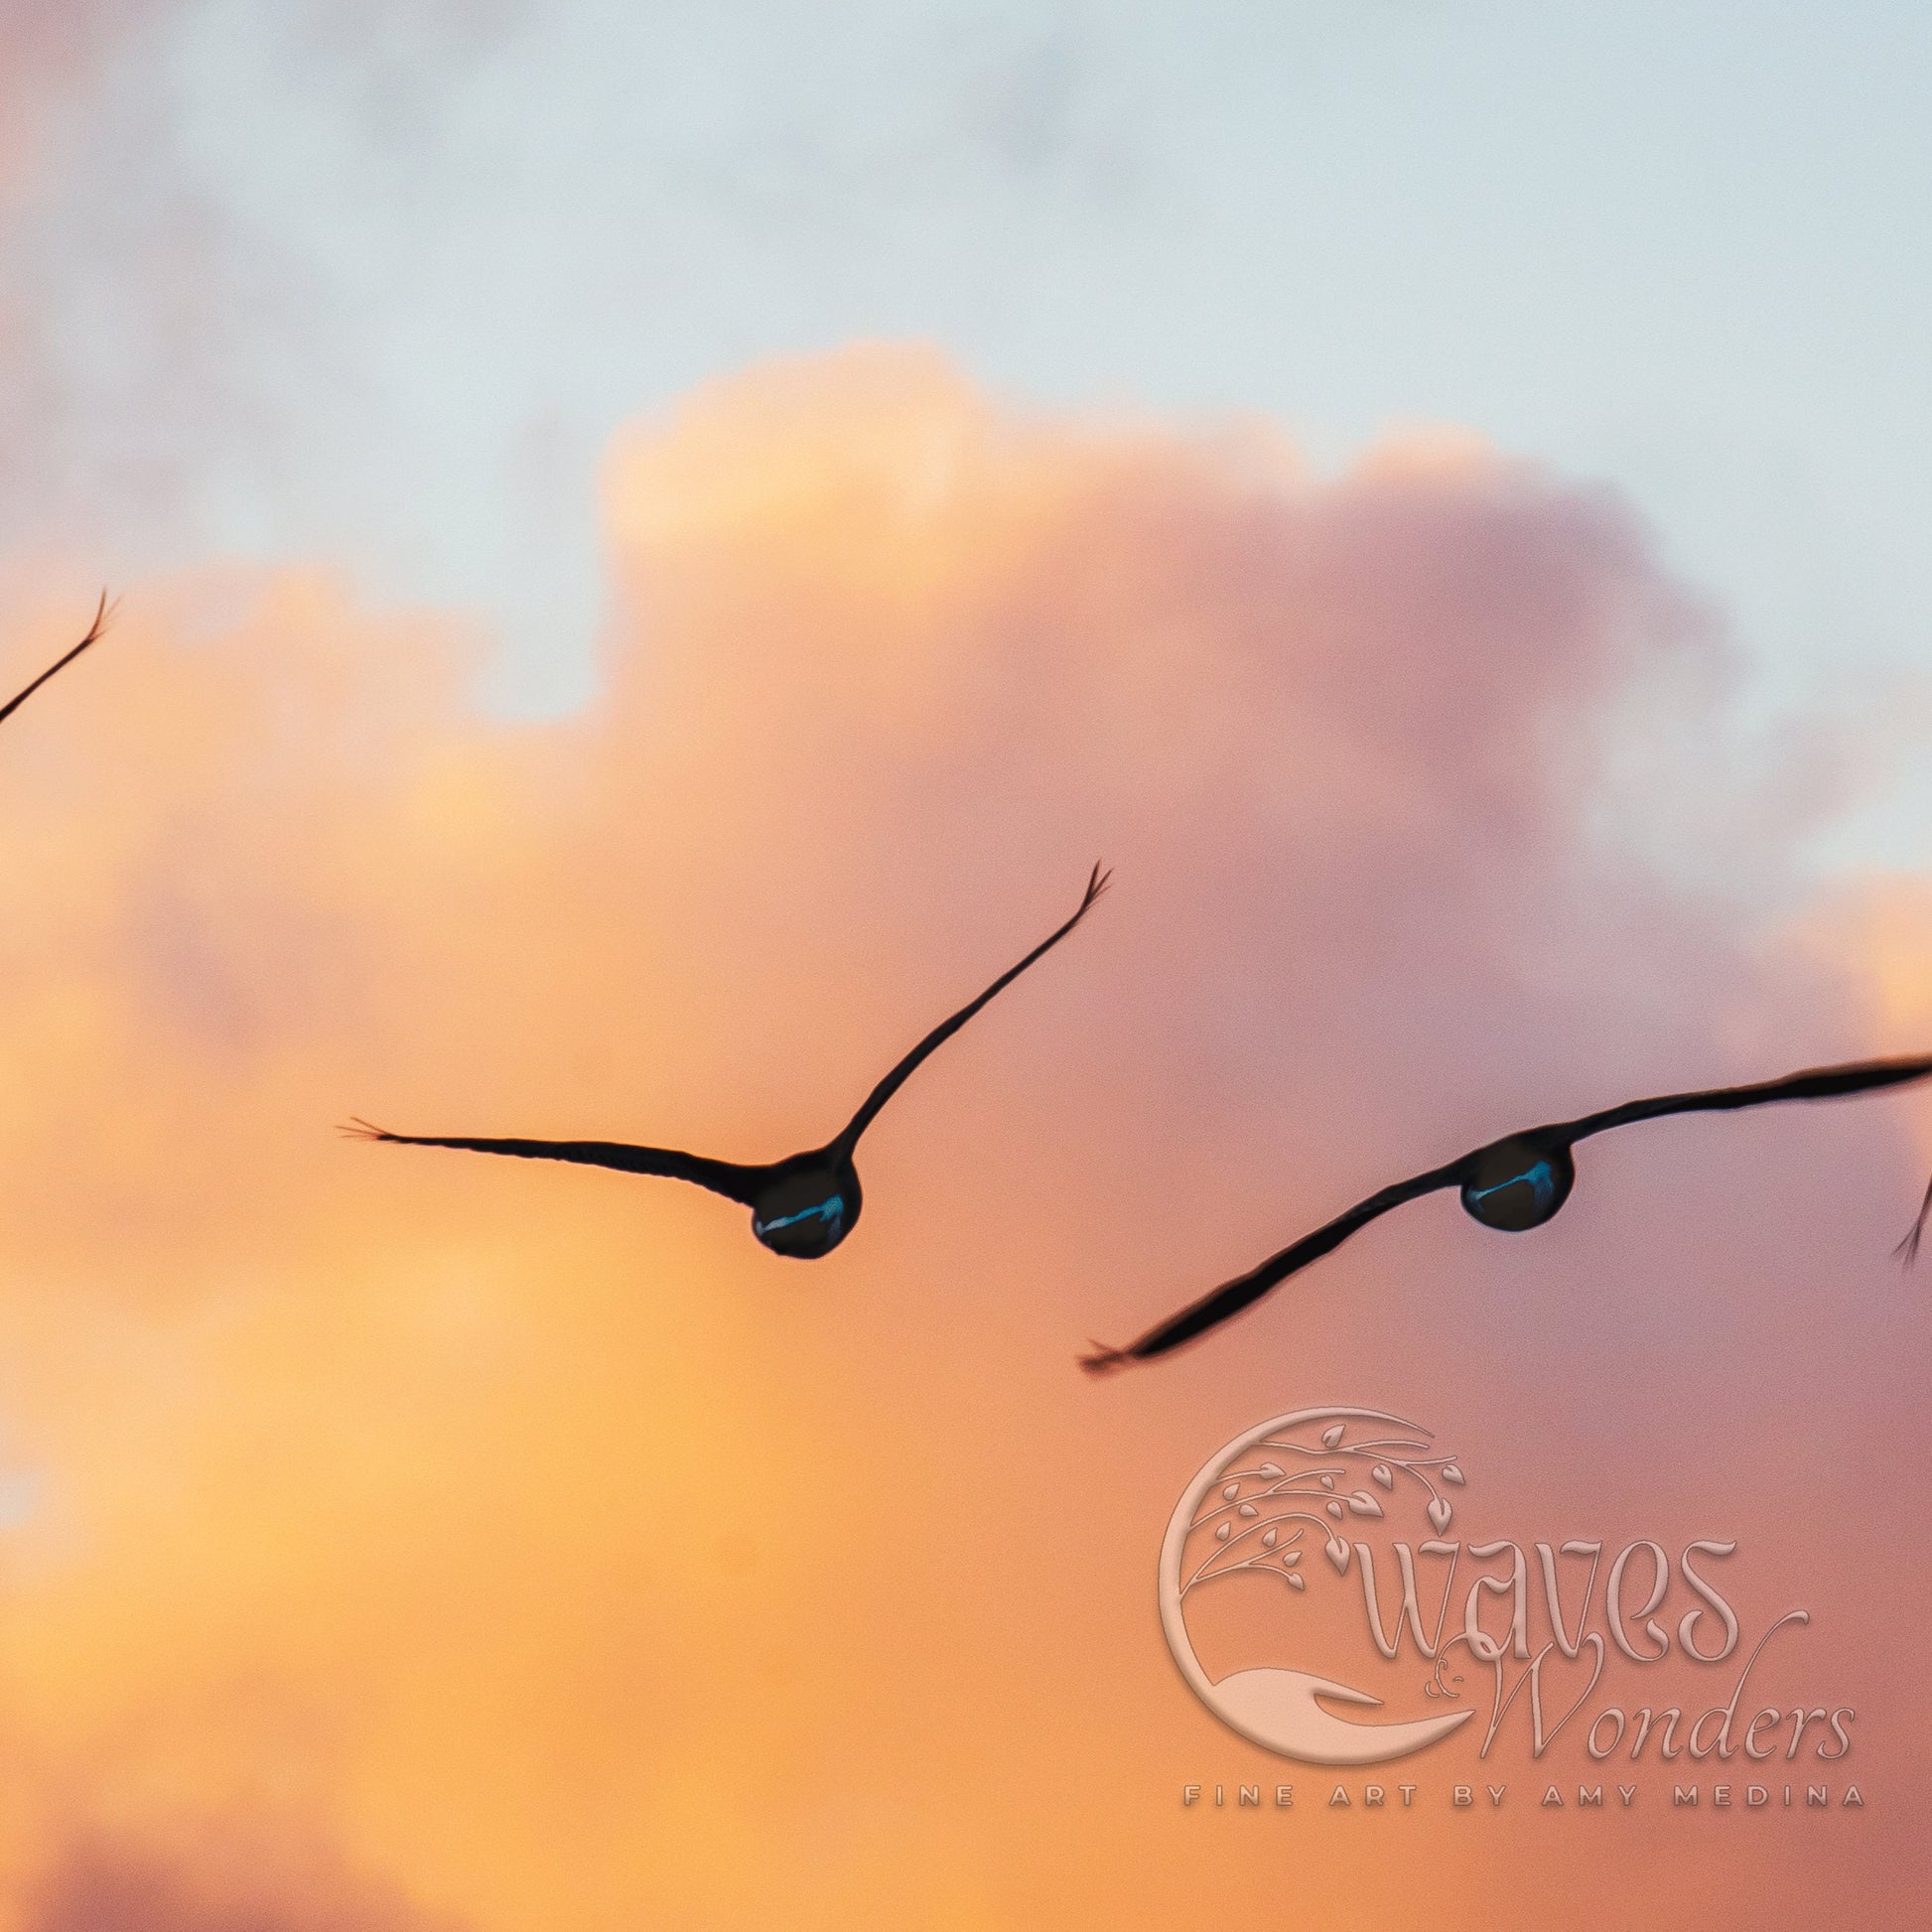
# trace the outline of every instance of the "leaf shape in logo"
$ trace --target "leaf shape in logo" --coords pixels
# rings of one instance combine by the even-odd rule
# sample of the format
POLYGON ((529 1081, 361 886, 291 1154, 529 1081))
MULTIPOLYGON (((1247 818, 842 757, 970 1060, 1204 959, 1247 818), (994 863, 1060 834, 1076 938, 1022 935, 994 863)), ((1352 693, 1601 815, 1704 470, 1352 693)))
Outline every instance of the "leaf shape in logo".
POLYGON ((1384 1489, 1393 1489, 1393 1475, 1386 1464, 1378 1463, 1371 1470, 1371 1478, 1384 1489))
POLYGON ((1280 1465, 1272 1461, 1265 1461, 1259 1465, 1259 1472, 1265 1476, 1274 1477, 1282 1475, 1284 1471, 1280 1465))
POLYGON ((1239 1507, 1238 1514, 1244 1518, 1253 1518, 1259 1515, 1258 1509, 1254 1504, 1244 1502, 1239 1507))
POLYGON ((1263 1549, 1273 1549, 1278 1539, 1279 1533, 1277 1529, 1271 1528, 1265 1531, 1261 1540, 1263 1549))
POLYGON ((1323 1472, 1318 1479, 1323 1489, 1332 1490, 1335 1484, 1335 1479, 1332 1474, 1323 1472))
POLYGON ((1231 1500, 1238 1496, 1240 1487, 1239 1481, 1231 1481, 1222 1490, 1224 1499, 1231 1500))
POLYGON ((1346 1574, 1350 1557, 1350 1549, 1347 1543, 1338 1537, 1330 1536, 1324 1547, 1325 1553, 1339 1574, 1346 1574))
POLYGON ((1452 1513, 1450 1505, 1445 1498, 1437 1497, 1429 1503, 1427 1513, 1432 1524, 1439 1534, 1446 1530, 1449 1523, 1452 1513))
POLYGON ((1344 1432, 1342 1424, 1335 1424, 1323 1433, 1320 1440, 1322 1448, 1332 1448, 1341 1441, 1344 1432))
POLYGON ((1282 1561, 1285 1566, 1291 1567, 1300 1564, 1302 1554, 1300 1550, 1290 1550, 1283 1555, 1282 1561))
POLYGON ((1458 1466, 1452 1462, 1445 1465, 1442 1471, 1445 1480, 1459 1487, 1465 1483, 1465 1476, 1458 1466))
POLYGON ((1343 1515, 1343 1506, 1338 1500, 1329 1500, 1324 1505, 1324 1509, 1329 1516, 1337 1520, 1341 1519, 1343 1515))
POLYGON ((1380 1505, 1372 1495, 1364 1490, 1357 1490, 1351 1494, 1348 1500, 1350 1509, 1357 1515, 1377 1518, 1381 1518, 1384 1513, 1380 1505))
POLYGON ((1298 1590, 1306 1590, 1306 1580, 1298 1574, 1292 1573, 1286 1573, 1285 1580, 1290 1586, 1298 1590))
POLYGON ((1217 1541, 1226 1541, 1230 1534, 1231 1525, 1224 1522, 1216 1529, 1215 1536, 1217 1541))

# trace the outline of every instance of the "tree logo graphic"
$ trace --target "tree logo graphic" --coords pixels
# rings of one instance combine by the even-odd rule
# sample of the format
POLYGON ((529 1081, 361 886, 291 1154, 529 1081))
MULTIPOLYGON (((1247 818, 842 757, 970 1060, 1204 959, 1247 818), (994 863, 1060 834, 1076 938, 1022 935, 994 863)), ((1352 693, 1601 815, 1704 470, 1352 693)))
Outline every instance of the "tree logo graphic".
POLYGON ((1269 1749, 1304 1762, 1330 1765, 1376 1764, 1416 1752, 1461 1726, 1474 1713, 1468 1708, 1409 1723, 1357 1722, 1327 1710, 1328 1704, 1376 1708, 1381 1700, 1339 1682, 1284 1667, 1250 1668, 1210 1682, 1193 1649, 1185 1622, 1185 1598, 1227 1575, 1261 1572, 1298 1596, 1309 1588, 1305 1554, 1317 1550, 1338 1575, 1347 1575, 1354 1554, 1346 1530, 1414 1504, 1438 1538, 1449 1528, 1454 1508, 1446 1491, 1462 1485, 1464 1476, 1452 1457, 1432 1453, 1428 1431, 1382 1412, 1349 1407, 1296 1411, 1250 1429, 1225 1447, 1195 1475, 1170 1519, 1160 1557, 1159 1601, 1163 1630, 1181 1676, 1203 1704, 1234 1730, 1269 1749))

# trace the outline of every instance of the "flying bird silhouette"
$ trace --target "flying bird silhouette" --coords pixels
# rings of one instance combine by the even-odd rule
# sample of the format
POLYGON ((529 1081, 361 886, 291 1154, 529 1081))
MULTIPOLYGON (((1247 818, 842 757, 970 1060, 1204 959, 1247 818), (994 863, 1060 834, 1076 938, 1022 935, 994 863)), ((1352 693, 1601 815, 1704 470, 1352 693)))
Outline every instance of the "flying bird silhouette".
POLYGON ((862 1193, 853 1154, 863 1133, 920 1063, 978 1014, 999 993, 1072 932, 1108 886, 1112 874, 1095 865, 1076 912, 968 1004, 931 1031, 882 1078, 840 1133, 826 1145, 764 1165, 741 1165, 667 1149, 610 1143, 398 1135, 357 1120, 342 1131, 355 1138, 408 1145, 442 1147, 528 1158, 560 1160, 690 1181, 751 1208, 755 1237, 771 1252, 794 1258, 815 1259, 828 1254, 851 1233, 861 1214, 862 1193))
POLYGON ((8 718, 37 690, 95 643, 104 632, 113 610, 103 591, 91 626, 82 639, 9 701, 0 710, 0 723, 8 718))
MULTIPOLYGON (((1612 1128, 1676 1113, 1737 1110, 1779 1101, 1838 1097, 1918 1080, 1932 1073, 1932 1054, 1809 1069, 1764 1082, 1653 1097, 1507 1136, 1445 1165, 1383 1188, 1234 1280, 1227 1282, 1120 1348, 1098 1345, 1079 1361, 1088 1372, 1101 1373, 1158 1358, 1197 1338, 1253 1305, 1282 1282, 1328 1253, 1369 1222, 1406 1202, 1446 1187, 1457 1187, 1463 1209, 1485 1226, 1512 1232, 1532 1229, 1552 1219, 1569 1197, 1577 1175, 1571 1150, 1578 1141, 1612 1128)), ((1928 1215, 1932 1215, 1932 1185, 1928 1187, 1915 1224, 1894 1253, 1908 1264, 1915 1258, 1928 1215)))

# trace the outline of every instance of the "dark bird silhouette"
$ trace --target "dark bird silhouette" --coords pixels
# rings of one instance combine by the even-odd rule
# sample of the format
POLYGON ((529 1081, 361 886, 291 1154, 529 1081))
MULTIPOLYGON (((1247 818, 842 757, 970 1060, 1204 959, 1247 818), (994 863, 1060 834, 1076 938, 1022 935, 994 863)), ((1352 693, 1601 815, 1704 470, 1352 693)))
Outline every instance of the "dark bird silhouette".
POLYGON ((854 1160, 855 1147, 870 1124, 923 1060, 961 1029, 996 996, 1074 929, 1108 886, 1111 875, 1096 864, 1075 913, 968 1004, 927 1034, 875 1087, 842 1131, 826 1145, 765 1165, 740 1165, 667 1149, 609 1143, 397 1135, 359 1121, 343 1130, 354 1137, 408 1145, 443 1147, 527 1158, 554 1159, 690 1181, 751 1208, 754 1235, 775 1254, 812 1260, 830 1253, 854 1229, 862 1209, 862 1193, 854 1160))
MULTIPOLYGON (((1606 1130, 1675 1113, 1734 1110, 1781 1101, 1832 1098, 1909 1082, 1932 1074, 1932 1054, 1806 1070, 1765 1082, 1654 1097, 1630 1102, 1567 1122, 1546 1125, 1509 1136, 1373 1194, 1245 1274, 1217 1288, 1121 1348, 1096 1345, 1080 1365, 1095 1374, 1158 1358, 1199 1337, 1259 1301, 1280 1283, 1328 1253, 1375 1218, 1404 1203, 1446 1187, 1457 1187, 1463 1209, 1485 1226, 1516 1233, 1553 1219, 1571 1193, 1577 1175, 1571 1150, 1578 1141, 1606 1130)), ((1928 1189, 1914 1226, 1894 1252, 1908 1264, 1915 1258, 1926 1219, 1932 1212, 1932 1186, 1928 1189)))
POLYGON ((93 621, 82 639, 0 709, 0 722, 4 722, 34 693, 97 641, 104 632, 113 610, 103 591, 93 621))

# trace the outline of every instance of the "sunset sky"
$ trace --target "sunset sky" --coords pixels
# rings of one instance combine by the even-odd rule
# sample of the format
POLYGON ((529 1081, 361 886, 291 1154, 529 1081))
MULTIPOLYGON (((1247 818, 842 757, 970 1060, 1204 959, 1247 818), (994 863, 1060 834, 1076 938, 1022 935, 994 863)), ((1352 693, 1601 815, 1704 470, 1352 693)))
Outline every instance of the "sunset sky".
MULTIPOLYGON (((1890 1262, 1932 1162, 1932 1094, 1662 1123, 1587 1145, 1575 1201, 1533 1236, 1486 1233, 1440 1195, 1383 1221, 1237 1325, 1160 1368, 1091 1383, 1073 1366, 1386 1181, 1535 1119, 1932 1041, 1932 611, 1925 239, 1932 33, 1922 9, 1632 5, 1587 21, 1526 6, 648 6, 0 4, 0 687, 17 686, 75 638, 103 582, 124 597, 111 637, 0 729, 0 1932, 486 1932, 1075 1926, 1905 1927, 1923 1907, 1932 1704, 1915 1632, 1932 1581, 1928 1279, 1890 1262), (1674 1813, 1656 1764, 1628 1813, 1539 1808, 1584 1760, 1455 1737, 1413 1762, 1417 1807, 1377 1817, 1220 1726, 1175 1676, 1154 1610, 1160 1536, 1194 1470, 1252 1423, 1327 1403, 1411 1417, 1464 1461, 1467 1538, 1736 1539, 1724 1576, 1748 1636, 1807 1608, 1759 1669, 1768 1702, 1855 1706, 1860 1810, 1674 1813), (730 1203, 664 1181, 339 1140, 352 1113, 407 1130, 656 1140, 757 1161, 829 1135, 899 1051, 1067 914, 1097 857, 1117 886, 1077 933, 915 1075, 865 1142, 865 1225, 810 1270, 762 1253, 730 1203), (1185 1784, 1290 1779, 1294 1814, 1182 1807, 1185 1784), (1507 1804, 1454 1813, 1449 1784, 1489 1778, 1507 1804)), ((1234 1596, 1202 1624, 1220 1670, 1288 1612, 1234 1596)), ((1340 1585, 1318 1577, 1306 1629, 1332 1633, 1340 1585)))

